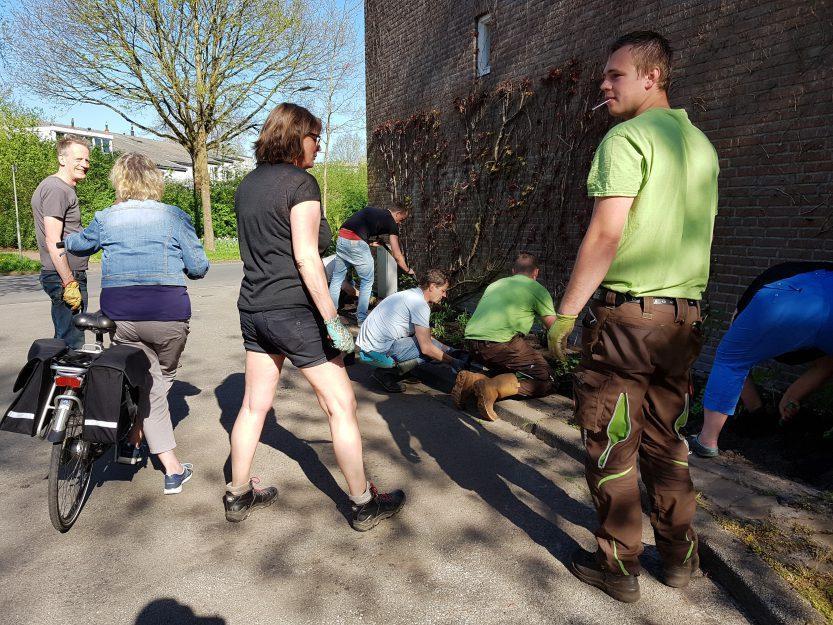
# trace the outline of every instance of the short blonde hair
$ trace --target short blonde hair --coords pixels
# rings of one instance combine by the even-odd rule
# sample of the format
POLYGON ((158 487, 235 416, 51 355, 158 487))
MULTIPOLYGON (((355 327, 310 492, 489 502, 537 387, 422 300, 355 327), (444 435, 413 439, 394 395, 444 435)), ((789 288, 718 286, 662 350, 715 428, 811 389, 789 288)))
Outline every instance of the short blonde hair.
POLYGON ((117 203, 129 200, 161 200, 164 192, 164 178, 162 173, 151 159, 139 153, 126 153, 119 157, 115 162, 110 173, 109 179, 115 190, 117 203))

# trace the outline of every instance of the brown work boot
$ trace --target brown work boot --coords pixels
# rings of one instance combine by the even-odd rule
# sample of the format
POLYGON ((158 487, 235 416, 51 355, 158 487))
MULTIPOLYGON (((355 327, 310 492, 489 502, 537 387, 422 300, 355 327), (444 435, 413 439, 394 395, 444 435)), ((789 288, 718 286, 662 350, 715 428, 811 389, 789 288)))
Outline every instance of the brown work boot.
POLYGON ((494 410, 494 405, 495 401, 516 395, 519 390, 519 383, 515 375, 511 373, 506 373, 494 377, 476 381, 474 385, 474 392, 476 399, 478 409, 482 418, 489 421, 496 421, 498 417, 494 410))
POLYGON ((675 588, 683 588, 688 586, 692 576, 699 570, 699 557, 696 549, 691 557, 685 564, 679 565, 663 565, 663 582, 668 586, 675 588))
POLYGON ((570 566, 570 570, 578 579, 587 584, 597 587, 616 600, 627 603, 632 603, 638 601, 640 597, 640 592, 638 576, 633 574, 614 573, 601 564, 598 554, 592 554, 580 549, 573 554, 570 566))
POLYGON ((466 403, 473 393, 474 385, 477 381, 486 379, 485 375, 464 370, 457 374, 454 386, 451 392, 451 396, 453 400, 455 407, 462 410, 466 403))

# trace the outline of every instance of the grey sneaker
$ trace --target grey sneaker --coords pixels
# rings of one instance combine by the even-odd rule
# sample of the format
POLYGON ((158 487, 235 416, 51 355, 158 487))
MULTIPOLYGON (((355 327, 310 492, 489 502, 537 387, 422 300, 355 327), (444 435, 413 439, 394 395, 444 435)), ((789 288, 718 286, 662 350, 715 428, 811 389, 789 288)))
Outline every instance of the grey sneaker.
POLYGON ((692 435, 687 438, 690 452, 695 454, 696 456, 704 458, 714 458, 719 456, 719 448, 715 447, 708 447, 699 442, 699 435, 692 435))
POLYGON ((190 463, 182 463, 183 471, 181 474, 167 475, 164 476, 164 494, 179 494, 182 490, 182 485, 191 479, 193 472, 193 465, 190 463))

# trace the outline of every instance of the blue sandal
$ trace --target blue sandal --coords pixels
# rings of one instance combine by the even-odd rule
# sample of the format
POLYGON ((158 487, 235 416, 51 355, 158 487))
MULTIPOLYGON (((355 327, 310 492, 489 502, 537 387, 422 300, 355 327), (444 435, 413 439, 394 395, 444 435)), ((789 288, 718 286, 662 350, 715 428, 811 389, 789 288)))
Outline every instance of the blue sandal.
POLYGON ((692 435, 687 438, 689 446, 690 453, 693 453, 699 457, 704 458, 714 458, 719 456, 719 448, 706 446, 700 443, 699 439, 699 435, 692 435))

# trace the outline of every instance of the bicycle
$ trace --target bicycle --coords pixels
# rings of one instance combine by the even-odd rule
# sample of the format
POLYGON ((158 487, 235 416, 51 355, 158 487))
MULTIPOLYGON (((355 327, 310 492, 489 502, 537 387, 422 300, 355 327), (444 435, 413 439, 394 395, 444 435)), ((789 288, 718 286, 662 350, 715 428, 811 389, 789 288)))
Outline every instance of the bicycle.
MULTIPOLYGON (((117 325, 103 314, 91 314, 83 313, 76 316, 73 321, 75 327, 83 331, 90 330, 96 335, 95 343, 83 345, 80 350, 70 350, 54 358, 49 368, 53 371, 53 382, 35 427, 35 436, 53 443, 49 473, 49 494, 48 499, 50 519, 55 529, 63 533, 69 530, 77 519, 86 500, 94 462, 106 452, 111 444, 90 442, 82 438, 84 423, 84 395, 87 372, 95 359, 106 351, 103 342, 105 333, 109 333, 111 341, 117 325)), ((135 406, 134 402, 131 418, 135 418, 135 406)))

